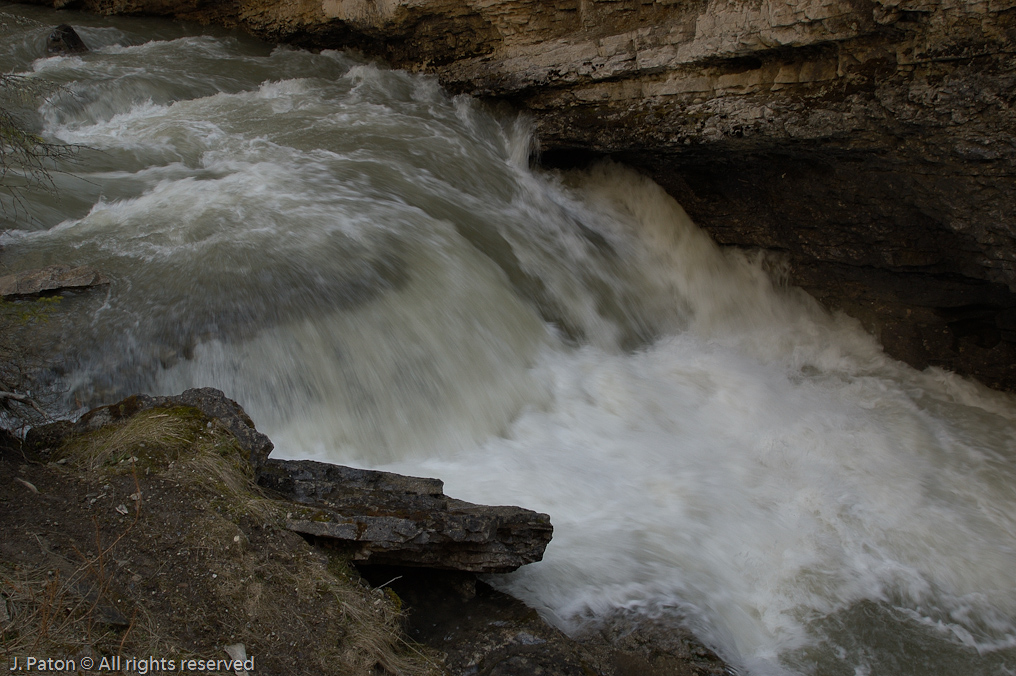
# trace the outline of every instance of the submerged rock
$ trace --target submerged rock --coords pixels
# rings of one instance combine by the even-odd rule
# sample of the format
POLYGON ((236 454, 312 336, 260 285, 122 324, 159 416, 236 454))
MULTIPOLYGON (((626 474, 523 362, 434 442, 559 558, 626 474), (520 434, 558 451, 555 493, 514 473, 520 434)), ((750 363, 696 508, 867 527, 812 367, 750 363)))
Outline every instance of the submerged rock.
POLYGON ((47 38, 47 54, 52 56, 78 54, 89 52, 88 48, 74 29, 69 24, 61 24, 55 28, 47 38))
POLYGON ((259 483, 304 506, 291 512, 287 524, 290 529, 342 550, 358 563, 415 566, 483 573, 505 573, 541 559, 553 532, 549 516, 518 507, 477 505, 444 496, 441 480, 411 477, 385 472, 358 469, 310 461, 268 460, 261 472, 259 483))
POLYGON ((0 296, 7 297, 27 296, 70 289, 77 289, 109 284, 111 280, 95 269, 85 266, 74 267, 57 264, 43 268, 24 271, 0 277, 0 296))

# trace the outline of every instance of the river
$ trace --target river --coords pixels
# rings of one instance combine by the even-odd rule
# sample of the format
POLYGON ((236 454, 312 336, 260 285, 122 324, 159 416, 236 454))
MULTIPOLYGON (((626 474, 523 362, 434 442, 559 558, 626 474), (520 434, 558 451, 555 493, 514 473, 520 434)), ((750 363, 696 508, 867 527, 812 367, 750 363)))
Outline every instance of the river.
POLYGON ((276 444, 276 457, 315 459, 443 478, 448 495, 481 503, 516 504, 551 514, 556 531, 544 561, 494 581, 569 632, 621 612, 682 622, 744 674, 892 675, 1016 674, 1016 399, 934 368, 921 372, 895 361, 851 318, 829 314, 803 292, 776 283, 779 262, 716 247, 656 184, 609 162, 583 171, 545 172, 528 167, 534 139, 527 119, 443 92, 436 82, 334 50, 314 53, 263 44, 240 34, 153 20, 105 18, 0 5, 0 67, 54 85, 35 117, 46 139, 85 146, 54 175, 54 192, 29 187, 16 207, 6 198, 3 266, 12 271, 58 262, 96 266, 113 279, 107 289, 64 299, 59 321, 39 326, 39 339, 54 353, 68 411, 139 391, 163 394, 212 385, 239 401, 276 444), (46 34, 65 20, 74 24, 92 51, 82 56, 43 58, 46 34))

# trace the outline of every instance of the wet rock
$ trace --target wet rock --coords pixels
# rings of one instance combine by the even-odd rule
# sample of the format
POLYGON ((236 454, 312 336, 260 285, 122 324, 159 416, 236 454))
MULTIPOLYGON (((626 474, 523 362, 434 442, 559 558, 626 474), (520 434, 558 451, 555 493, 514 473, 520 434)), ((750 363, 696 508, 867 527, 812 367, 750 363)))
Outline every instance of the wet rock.
POLYGON ((28 270, 0 277, 0 296, 5 298, 36 295, 64 290, 85 288, 109 284, 111 280, 95 269, 85 266, 74 267, 58 264, 39 269, 28 270))
POLYGON ((238 403, 228 398, 219 390, 212 388, 188 389, 180 395, 155 397, 142 394, 132 395, 115 404, 99 407, 86 413, 76 422, 61 421, 33 428, 26 436, 25 443, 26 452, 44 458, 50 449, 55 449, 68 435, 89 432, 122 422, 143 411, 162 408, 189 407, 199 410, 210 422, 214 421, 232 433, 239 445, 246 453, 246 459, 256 473, 266 461, 274 446, 267 436, 257 431, 253 422, 238 403))
POLYGON ((483 573, 504 573, 541 559, 553 530, 548 516, 517 507, 476 505, 444 496, 442 481, 305 461, 268 460, 261 472, 258 483, 300 504, 289 515, 287 527, 326 545, 340 549, 356 562, 426 567, 483 573))
POLYGON ((74 29, 69 24, 61 24, 54 29, 47 38, 47 54, 52 56, 59 55, 68 55, 85 53, 89 51, 88 48, 74 29))

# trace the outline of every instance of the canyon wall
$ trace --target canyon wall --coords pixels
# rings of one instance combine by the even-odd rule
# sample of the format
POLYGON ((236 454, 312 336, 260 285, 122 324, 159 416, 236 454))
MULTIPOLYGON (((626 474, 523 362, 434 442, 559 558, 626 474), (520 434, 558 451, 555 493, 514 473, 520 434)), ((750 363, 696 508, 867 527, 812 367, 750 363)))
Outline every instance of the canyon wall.
POLYGON ((315 48, 354 47, 403 68, 435 73, 450 90, 506 102, 533 113, 544 165, 572 167, 608 155, 652 175, 721 244, 770 250, 790 283, 802 286, 825 303, 857 317, 880 338, 888 352, 916 366, 941 365, 1005 389, 1016 389, 1016 50, 1016 0, 389 0, 73 0, 54 3, 95 12, 160 14, 242 28, 265 39, 315 48))

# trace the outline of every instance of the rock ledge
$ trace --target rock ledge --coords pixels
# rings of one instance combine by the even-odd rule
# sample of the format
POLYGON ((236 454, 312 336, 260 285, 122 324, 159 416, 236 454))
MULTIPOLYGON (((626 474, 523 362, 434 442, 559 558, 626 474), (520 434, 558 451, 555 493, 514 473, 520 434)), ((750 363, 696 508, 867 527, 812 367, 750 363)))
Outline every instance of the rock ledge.
POLYGON ((241 406, 214 388, 199 388, 174 396, 132 395, 115 404, 95 408, 73 423, 65 421, 37 427, 29 432, 24 443, 29 454, 44 460, 70 436, 120 424, 145 410, 185 407, 199 410, 210 422, 226 429, 234 436, 259 484, 293 503, 286 527, 320 544, 341 550, 354 561, 367 564, 424 567, 478 573, 505 573, 541 559, 553 532, 549 516, 518 507, 476 505, 444 496, 442 481, 307 461, 274 460, 267 458, 274 447, 268 437, 258 431, 241 406))
POLYGON ((58 264, 41 268, 0 276, 0 298, 35 295, 69 289, 77 289, 109 284, 110 280, 95 269, 85 266, 74 267, 58 264))
POLYGON ((510 506, 482 506, 450 498, 443 494, 443 483, 436 479, 418 478, 309 461, 268 460, 261 473, 258 483, 303 506, 290 514, 286 526, 321 543, 342 549, 355 561, 367 564, 415 566, 483 573, 504 573, 541 559, 553 531, 548 515, 510 506))

